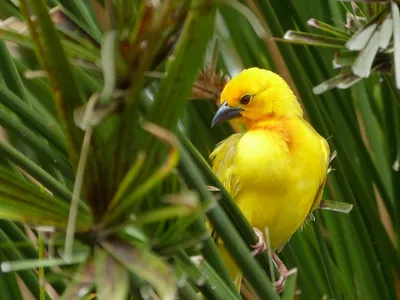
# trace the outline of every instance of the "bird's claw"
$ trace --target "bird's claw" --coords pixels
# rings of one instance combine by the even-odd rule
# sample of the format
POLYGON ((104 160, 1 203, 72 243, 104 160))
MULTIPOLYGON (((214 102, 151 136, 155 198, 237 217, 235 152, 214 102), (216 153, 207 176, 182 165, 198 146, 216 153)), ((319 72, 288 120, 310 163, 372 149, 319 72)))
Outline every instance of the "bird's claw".
POLYGON ((283 291, 287 276, 284 276, 280 275, 279 279, 273 283, 274 286, 277 293, 281 293, 283 291))
POLYGON ((267 248, 263 233, 258 229, 257 228, 253 228, 254 231, 258 239, 257 243, 255 245, 251 245, 251 248, 253 248, 252 255, 255 256, 265 251, 267 248))
POLYGON ((286 280, 289 274, 289 272, 286 266, 285 265, 279 258, 276 254, 277 253, 273 253, 272 256, 272 258, 277 267, 280 276, 278 280, 274 282, 274 285, 277 292, 280 293, 283 291, 286 280))
MULTIPOLYGON (((283 291, 286 280, 288 276, 289 272, 286 266, 285 265, 273 251, 272 253, 272 258, 277 267, 280 276, 278 280, 274 282, 274 286, 277 292, 280 293, 283 291)), ((254 231, 258 239, 257 243, 255 245, 251 245, 252 250, 252 255, 255 256, 263 252, 267 249, 267 245, 263 234, 258 228, 253 228, 254 231)))

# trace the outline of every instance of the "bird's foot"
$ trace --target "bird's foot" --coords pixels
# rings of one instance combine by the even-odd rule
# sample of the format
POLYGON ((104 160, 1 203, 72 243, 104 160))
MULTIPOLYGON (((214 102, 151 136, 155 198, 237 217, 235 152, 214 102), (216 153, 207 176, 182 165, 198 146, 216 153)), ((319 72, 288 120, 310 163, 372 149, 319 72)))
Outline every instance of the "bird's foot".
POLYGON ((263 233, 257 228, 254 227, 253 229, 258 239, 257 243, 255 245, 251 245, 251 249, 252 247, 253 249, 252 253, 254 257, 255 256, 263 252, 267 249, 266 241, 265 241, 263 233))
MULTIPOLYGON (((280 259, 277 255, 276 253, 272 252, 272 259, 276 265, 277 268, 280 275, 279 279, 276 281, 274 283, 275 288, 278 293, 280 293, 283 291, 286 280, 289 274, 289 272, 286 266, 280 259)), ((254 257, 255 256, 263 252, 267 249, 267 245, 263 234, 259 229, 255 228, 253 228, 255 233, 258 238, 258 240, 256 244, 251 246, 253 249, 252 253, 254 257)))
POLYGON ((280 293, 283 291, 286 280, 289 274, 289 272, 286 266, 285 265, 275 253, 272 253, 272 258, 277 267, 280 276, 278 280, 274 282, 274 285, 277 292, 280 293))

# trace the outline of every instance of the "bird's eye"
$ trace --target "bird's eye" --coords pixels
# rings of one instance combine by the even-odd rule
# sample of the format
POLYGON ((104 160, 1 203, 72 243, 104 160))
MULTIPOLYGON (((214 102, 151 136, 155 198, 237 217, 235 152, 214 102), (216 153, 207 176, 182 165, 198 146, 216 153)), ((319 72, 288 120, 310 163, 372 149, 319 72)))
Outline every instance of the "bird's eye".
POLYGON ((247 105, 250 101, 252 97, 250 96, 252 95, 245 95, 240 99, 240 103, 244 105, 247 105))

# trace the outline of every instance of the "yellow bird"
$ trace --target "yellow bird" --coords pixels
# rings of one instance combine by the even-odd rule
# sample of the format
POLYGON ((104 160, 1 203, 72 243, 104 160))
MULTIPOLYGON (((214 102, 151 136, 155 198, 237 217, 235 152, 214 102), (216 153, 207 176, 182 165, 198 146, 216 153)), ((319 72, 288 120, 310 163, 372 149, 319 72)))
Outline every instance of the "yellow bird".
MULTIPOLYGON (((257 68, 251 68, 243 71, 227 83, 221 95, 221 105, 212 122, 212 126, 223 121, 235 119, 246 128, 247 132, 233 134, 216 146, 210 157, 213 162, 213 169, 249 222, 254 228, 259 240, 258 244, 253 246, 255 255, 265 250, 265 240, 262 232, 267 228, 272 249, 279 252, 290 238, 319 204, 326 178, 329 161, 329 146, 325 139, 319 135, 303 117, 303 112, 293 92, 283 78, 273 72, 257 68)), ((277 283, 277 290, 281 290, 287 275, 287 269, 274 252, 273 257, 281 276, 277 283)), ((237 276, 237 269, 230 260, 228 267, 233 278, 237 276)), ((224 259, 229 260, 225 250, 224 259)))

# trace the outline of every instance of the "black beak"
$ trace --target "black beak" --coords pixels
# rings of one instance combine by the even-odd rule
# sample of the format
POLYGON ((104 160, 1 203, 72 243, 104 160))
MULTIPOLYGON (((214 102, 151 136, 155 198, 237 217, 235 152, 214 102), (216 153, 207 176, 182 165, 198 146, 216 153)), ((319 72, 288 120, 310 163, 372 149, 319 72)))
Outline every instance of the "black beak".
POLYGON ((211 127, 213 127, 215 124, 220 123, 224 121, 230 120, 234 118, 239 117, 241 114, 242 109, 240 108, 234 108, 227 105, 226 101, 224 101, 219 108, 212 121, 211 127))

